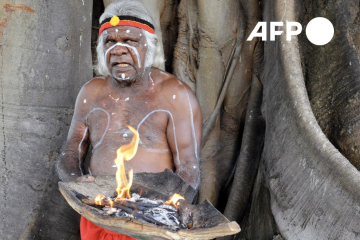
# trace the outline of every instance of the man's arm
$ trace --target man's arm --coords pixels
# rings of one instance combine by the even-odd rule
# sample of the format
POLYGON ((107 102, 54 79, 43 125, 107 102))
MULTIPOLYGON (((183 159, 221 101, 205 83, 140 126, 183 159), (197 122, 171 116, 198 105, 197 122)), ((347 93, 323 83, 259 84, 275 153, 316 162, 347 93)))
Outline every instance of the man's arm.
POLYGON ((86 154, 88 147, 89 131, 86 123, 87 105, 84 100, 86 97, 86 91, 84 86, 78 95, 75 105, 74 113, 66 142, 60 155, 58 159, 57 166, 57 171, 59 176, 61 180, 65 182, 72 181, 76 181, 79 177, 83 176, 82 164, 86 154))
POLYGON ((189 87, 183 83, 179 83, 174 89, 178 89, 176 96, 171 95, 172 109, 172 116, 169 120, 167 131, 167 136, 169 144, 173 154, 173 158, 176 169, 176 173, 179 175, 193 187, 198 190, 200 183, 200 152, 202 133, 202 117, 199 104, 195 96, 189 87))

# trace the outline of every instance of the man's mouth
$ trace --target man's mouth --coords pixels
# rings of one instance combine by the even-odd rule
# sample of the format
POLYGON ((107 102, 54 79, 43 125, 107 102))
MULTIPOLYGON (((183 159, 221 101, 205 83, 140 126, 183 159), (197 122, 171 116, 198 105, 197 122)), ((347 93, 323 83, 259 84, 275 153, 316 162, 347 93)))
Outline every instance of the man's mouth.
POLYGON ((112 67, 121 68, 128 68, 132 66, 133 65, 127 62, 123 62, 113 61, 111 64, 112 67))
POLYGON ((119 67, 124 68, 129 66, 131 64, 125 63, 117 63, 119 64, 115 64, 119 67))

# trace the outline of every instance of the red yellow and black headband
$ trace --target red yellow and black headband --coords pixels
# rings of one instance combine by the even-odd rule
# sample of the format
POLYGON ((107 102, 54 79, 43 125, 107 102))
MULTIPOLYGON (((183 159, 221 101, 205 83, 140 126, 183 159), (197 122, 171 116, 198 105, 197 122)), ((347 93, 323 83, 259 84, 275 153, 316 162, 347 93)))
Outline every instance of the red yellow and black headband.
POLYGON ((145 30, 153 34, 155 33, 154 28, 154 26, 150 23, 142 19, 136 17, 130 16, 114 16, 110 18, 107 18, 100 24, 99 37, 103 31, 111 27, 118 26, 130 26, 140 28, 145 30))

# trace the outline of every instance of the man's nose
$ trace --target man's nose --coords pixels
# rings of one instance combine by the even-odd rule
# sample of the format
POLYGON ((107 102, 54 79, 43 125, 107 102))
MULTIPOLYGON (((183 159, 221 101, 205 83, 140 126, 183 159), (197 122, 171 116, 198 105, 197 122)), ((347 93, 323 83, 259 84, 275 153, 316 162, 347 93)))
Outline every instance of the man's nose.
POLYGON ((116 45, 112 51, 113 54, 120 55, 124 55, 128 53, 129 53, 129 49, 125 46, 120 45, 116 45))

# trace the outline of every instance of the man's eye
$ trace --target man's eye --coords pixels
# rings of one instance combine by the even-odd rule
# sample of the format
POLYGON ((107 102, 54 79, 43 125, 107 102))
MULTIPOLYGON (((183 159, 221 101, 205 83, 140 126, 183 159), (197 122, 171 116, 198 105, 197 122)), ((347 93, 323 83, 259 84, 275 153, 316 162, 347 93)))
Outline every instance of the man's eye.
POLYGON ((117 42, 115 40, 111 39, 107 39, 106 42, 106 44, 110 43, 114 44, 117 42))
POLYGON ((125 42, 130 43, 136 43, 138 41, 131 39, 126 39, 125 42))

